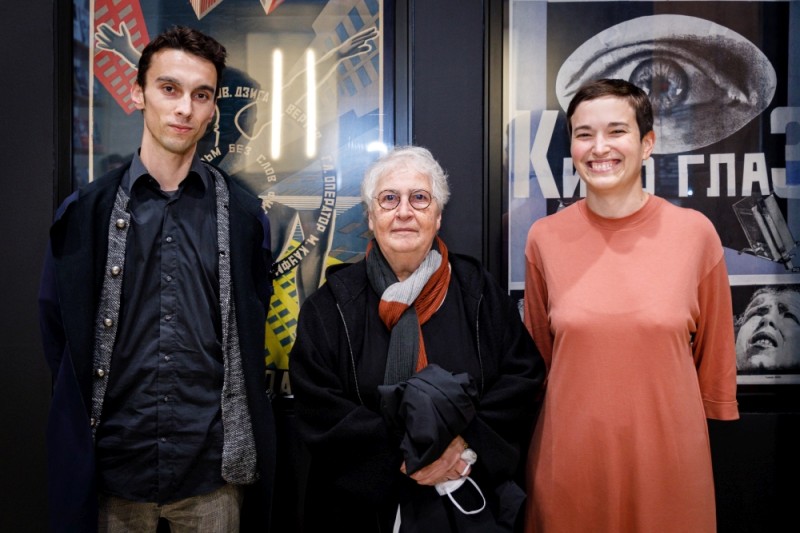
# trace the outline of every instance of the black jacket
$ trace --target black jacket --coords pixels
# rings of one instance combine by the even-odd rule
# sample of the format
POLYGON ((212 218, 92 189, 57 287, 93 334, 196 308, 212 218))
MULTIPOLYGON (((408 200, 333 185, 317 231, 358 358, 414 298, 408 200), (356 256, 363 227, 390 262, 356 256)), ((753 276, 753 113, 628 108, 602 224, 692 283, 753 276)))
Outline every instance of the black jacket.
MULTIPOLYGON (((106 258, 109 222, 116 192, 129 163, 73 193, 60 208, 52 228, 39 294, 40 319, 45 355, 53 376, 53 393, 47 428, 49 523, 53 531, 94 531, 97 527, 94 445, 90 426, 95 316, 103 281, 106 258)), ((271 288, 268 270, 270 262, 269 227, 259 200, 225 176, 230 191, 231 273, 248 400, 257 450, 260 481, 248 490, 242 519, 245 524, 252 518, 262 532, 269 520, 275 467, 275 427, 272 409, 265 387, 264 331, 266 314, 271 288)))
MULTIPOLYGON (((439 501, 434 488, 419 486, 399 471, 403 458, 399 446, 399 437, 391 431, 376 407, 364 404, 365 391, 378 385, 364 382, 356 372, 363 357, 383 357, 387 354, 362 354, 365 336, 377 333, 366 331, 368 313, 378 314, 377 307, 368 309, 377 299, 367 280, 364 261, 328 272, 327 283, 305 301, 300 312, 296 341, 290 356, 290 377, 295 397, 301 435, 310 449, 311 461, 305 505, 305 519, 308 531, 339 522, 350 531, 388 531, 400 499, 439 501)), ((461 435, 480 457, 471 474, 486 493, 512 479, 521 480, 525 454, 536 415, 545 374, 545 365, 522 323, 515 305, 490 275, 474 259, 450 253, 452 276, 450 290, 458 286, 471 339, 455 338, 452 331, 435 331, 435 335, 452 336, 453 351, 457 353, 462 343, 471 343, 469 353, 478 353, 478 371, 473 377, 478 393, 477 415, 461 435)), ((456 355, 448 371, 455 373, 464 372, 456 355)))

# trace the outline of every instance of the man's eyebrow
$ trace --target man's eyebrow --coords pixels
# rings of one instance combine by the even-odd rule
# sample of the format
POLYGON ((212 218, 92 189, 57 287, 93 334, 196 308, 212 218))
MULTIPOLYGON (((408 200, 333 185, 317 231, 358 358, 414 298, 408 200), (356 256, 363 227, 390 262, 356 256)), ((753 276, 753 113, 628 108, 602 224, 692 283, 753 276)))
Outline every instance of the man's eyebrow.
POLYGON ((182 85, 178 80, 172 77, 168 76, 158 76, 155 81, 159 82, 163 82, 172 83, 178 85, 182 85))
MULTIPOLYGON (((160 76, 156 78, 156 82, 171 83, 184 88, 184 84, 177 79, 173 77, 169 76, 160 76)), ((216 92, 216 88, 212 86, 206 84, 202 84, 194 89, 195 90, 205 91, 209 92, 214 93, 216 92)))

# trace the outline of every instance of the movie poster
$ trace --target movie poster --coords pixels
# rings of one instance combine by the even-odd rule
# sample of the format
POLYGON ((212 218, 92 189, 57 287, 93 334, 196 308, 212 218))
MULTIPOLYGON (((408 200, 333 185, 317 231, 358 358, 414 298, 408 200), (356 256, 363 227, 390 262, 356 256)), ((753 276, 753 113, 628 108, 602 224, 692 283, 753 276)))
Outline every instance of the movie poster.
POLYGON ((800 1, 673 2, 664 1, 580 2, 509 0, 508 7, 504 120, 506 157, 508 238, 508 285, 514 296, 522 297, 525 264, 524 244, 531 223, 586 195, 571 160, 564 111, 580 84, 596 78, 624 78, 647 90, 654 108, 656 141, 654 154, 642 168, 645 189, 675 204, 700 211, 713 222, 722 240, 732 288, 739 382, 751 384, 774 383, 800 383, 800 261, 797 257, 800 226, 800 1))
POLYGON ((198 148, 200 157, 241 180, 261 198, 272 225, 274 293, 268 318, 265 351, 271 390, 289 396, 288 355, 294 341, 297 315, 304 299, 324 282, 325 268, 332 264, 358 260, 366 249, 368 229, 360 202, 360 183, 367 165, 393 145, 393 67, 385 60, 392 57, 392 9, 385 0, 75 0, 73 137, 74 183, 75 188, 124 162, 140 146, 142 122, 129 97, 142 48, 153 37, 173 24, 195 27, 219 40, 228 50, 227 67, 218 88, 217 114, 198 148))

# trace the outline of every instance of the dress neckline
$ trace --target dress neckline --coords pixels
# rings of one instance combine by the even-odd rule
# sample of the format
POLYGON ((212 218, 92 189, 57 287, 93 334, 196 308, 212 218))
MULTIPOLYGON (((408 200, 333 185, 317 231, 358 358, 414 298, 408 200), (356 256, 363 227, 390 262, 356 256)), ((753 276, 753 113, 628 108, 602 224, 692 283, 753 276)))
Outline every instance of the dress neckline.
POLYGON ((587 220, 590 224, 605 230, 616 231, 634 228, 642 224, 652 217, 662 204, 664 200, 652 194, 648 194, 646 201, 638 210, 626 216, 618 218, 608 218, 600 216, 591 210, 584 199, 578 203, 578 207, 581 213, 587 220))

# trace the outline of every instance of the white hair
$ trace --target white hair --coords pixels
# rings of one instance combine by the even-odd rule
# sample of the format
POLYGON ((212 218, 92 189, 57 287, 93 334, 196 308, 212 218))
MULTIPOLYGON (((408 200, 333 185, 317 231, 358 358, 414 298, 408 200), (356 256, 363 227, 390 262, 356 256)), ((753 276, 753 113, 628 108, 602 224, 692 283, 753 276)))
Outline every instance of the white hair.
POLYGON ((375 188, 382 177, 400 169, 409 169, 430 178, 432 186, 432 196, 442 212, 449 199, 450 193, 447 175, 433 156, 430 151, 425 148, 417 146, 401 146, 395 148, 374 162, 367 170, 361 185, 361 192, 362 200, 370 213, 373 208, 373 200, 376 193, 375 188))

